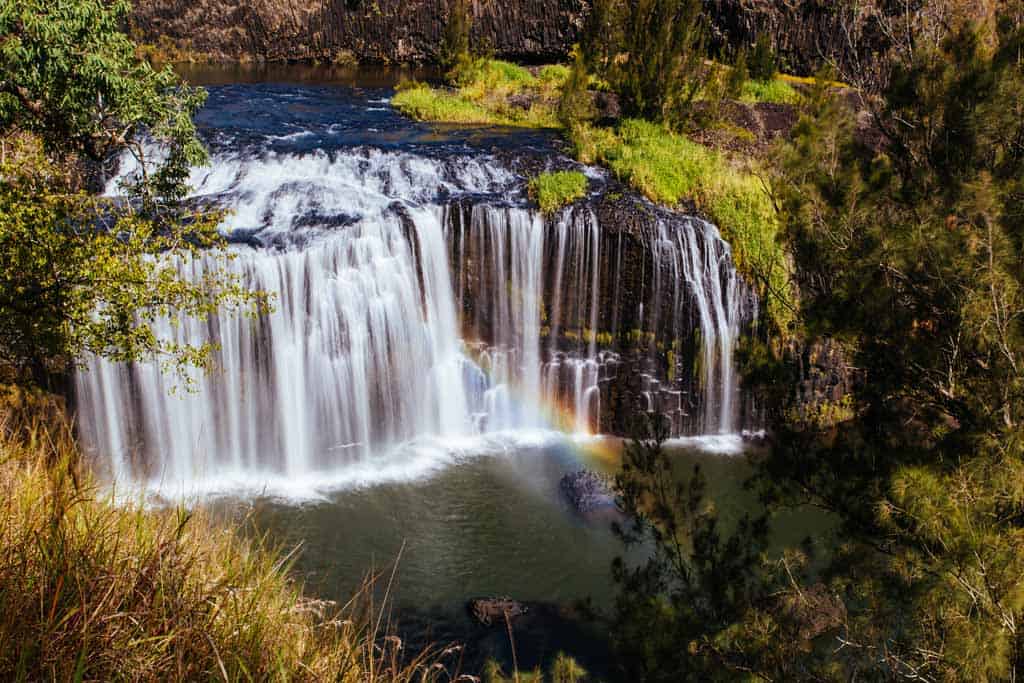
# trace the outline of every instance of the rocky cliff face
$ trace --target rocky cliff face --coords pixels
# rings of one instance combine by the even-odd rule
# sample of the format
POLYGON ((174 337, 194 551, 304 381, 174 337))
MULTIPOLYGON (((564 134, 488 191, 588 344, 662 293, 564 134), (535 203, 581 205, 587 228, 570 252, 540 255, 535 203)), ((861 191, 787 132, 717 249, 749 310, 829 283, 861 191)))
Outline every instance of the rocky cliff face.
POLYGON ((752 45, 761 33, 767 32, 786 72, 807 75, 812 74, 824 63, 840 64, 844 70, 872 69, 874 65, 873 57, 884 53, 889 47, 884 27, 889 17, 883 0, 849 3, 832 0, 704 0, 711 22, 711 44, 713 49, 730 48, 741 45, 752 45))
MULTIPOLYGON (((348 60, 392 62, 430 61, 436 57, 451 0, 140 0, 136 5, 132 22, 147 42, 157 42, 163 35, 174 43, 219 60, 348 60)), ((875 2, 869 1, 853 11, 832 0, 705 0, 711 23, 711 44, 715 49, 753 42, 760 32, 768 31, 788 70, 805 73, 813 70, 825 59, 849 60, 851 43, 882 45, 875 2)), ((563 58, 577 37, 591 0, 472 0, 473 43, 504 57, 533 62, 563 58)))
MULTIPOLYGON (((146 41, 155 42, 164 35, 174 43, 219 60, 253 60, 282 61, 299 60, 403 62, 432 61, 437 55, 450 4, 446 0, 149 0, 136 3, 132 23, 146 41)), ((528 61, 553 60, 564 56, 581 26, 586 10, 586 0, 513 0, 505 2, 471 1, 473 17, 472 43, 503 56, 528 61)))

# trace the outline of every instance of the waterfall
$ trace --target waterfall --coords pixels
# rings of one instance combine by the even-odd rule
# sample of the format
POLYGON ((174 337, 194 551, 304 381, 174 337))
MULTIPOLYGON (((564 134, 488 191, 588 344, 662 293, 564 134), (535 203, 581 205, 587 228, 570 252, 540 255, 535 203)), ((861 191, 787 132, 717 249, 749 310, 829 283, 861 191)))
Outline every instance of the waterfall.
MULTIPOLYGON (((672 414, 677 433, 729 433, 741 426, 732 351, 757 303, 733 269, 729 250, 713 225, 697 219, 666 214, 637 232, 602 220, 591 205, 572 207, 548 218, 515 198, 522 181, 508 167, 488 156, 439 159, 407 153, 357 149, 330 154, 240 156, 229 151, 217 155, 212 166, 192 173, 197 196, 232 211, 221 228, 234 243, 228 267, 246 286, 274 294, 274 310, 257 318, 226 309, 206 320, 167 318, 156 322, 157 336, 183 344, 214 344, 211 373, 192 372, 192 390, 176 390, 156 359, 124 364, 89 356, 74 379, 82 441, 107 463, 115 478, 193 481, 225 471, 296 477, 372 461, 396 445, 421 437, 448 439, 481 433, 552 427, 583 433, 620 431, 631 393, 645 397, 644 408, 672 414)), ((175 264, 182 276, 195 282, 220 259, 203 254, 175 264)))
POLYGON ((684 281, 697 307, 702 341, 702 393, 700 426, 703 433, 726 433, 735 430, 738 386, 734 370, 734 350, 746 312, 741 308, 744 301, 738 294, 742 284, 731 262, 731 252, 720 239, 716 228, 708 222, 691 219, 685 229, 669 230, 664 223, 659 223, 659 242, 666 246, 666 255, 673 267, 676 308, 680 305, 680 286, 684 281))

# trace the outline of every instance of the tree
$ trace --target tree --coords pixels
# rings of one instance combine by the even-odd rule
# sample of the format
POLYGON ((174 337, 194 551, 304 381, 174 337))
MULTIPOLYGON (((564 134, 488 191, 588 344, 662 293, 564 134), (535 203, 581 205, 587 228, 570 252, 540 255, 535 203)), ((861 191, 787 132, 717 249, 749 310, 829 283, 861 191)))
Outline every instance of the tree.
POLYGON ((443 33, 439 56, 439 64, 444 69, 447 80, 454 82, 458 79, 459 71, 467 67, 472 61, 472 55, 469 42, 472 25, 472 18, 468 0, 451 0, 448 11, 448 16, 443 33))
POLYGON ((205 315, 222 303, 263 304, 263 295, 247 292, 221 268, 210 268, 202 282, 191 282, 179 276, 173 260, 192 258, 198 250, 220 245, 216 214, 185 210, 189 166, 206 161, 206 151, 198 139, 191 117, 202 103, 205 93, 182 84, 169 68, 158 72, 136 57, 134 44, 119 30, 127 21, 128 3, 97 0, 0 0, 0 216, 0 357, 12 379, 49 384, 53 373, 62 373, 85 353, 96 353, 122 361, 158 354, 177 367, 205 363, 207 349, 175 345, 156 336, 152 324, 160 315, 205 315), (86 190, 98 166, 128 151, 136 157, 143 173, 126 189, 128 202, 115 202, 92 196, 86 190), (147 149, 160 150, 150 159, 147 149))
POLYGON ((758 37, 748 61, 748 68, 751 79, 762 81, 770 81, 774 79, 778 70, 777 58, 771 45, 770 38, 767 32, 762 32, 758 37))
POLYGON ((620 96, 625 114, 678 124, 688 117, 690 106, 701 87, 703 75, 705 24, 701 0, 597 0, 593 4, 581 42, 581 49, 589 70, 608 83, 620 96))
MULTIPOLYGON (((738 560, 752 541, 708 543, 713 525, 699 502, 702 492, 696 475, 678 485, 651 441, 630 448, 620 483, 625 510, 637 516, 656 552, 650 564, 615 574, 623 588, 616 614, 617 652, 637 680, 730 678, 742 673, 769 680, 1015 680, 1024 670, 1021 625, 1024 614, 1024 375, 1024 30, 1020 3, 1002 4, 993 23, 949 22, 941 40, 918 40, 907 57, 893 60, 868 128, 822 78, 789 141, 778 148, 773 183, 786 242, 796 265, 802 333, 809 342, 826 336, 847 350, 858 377, 841 425, 803 418, 795 405, 781 405, 775 426, 775 449, 758 463, 757 486, 769 507, 807 505, 828 511, 838 523, 829 552, 812 574, 800 549, 789 548, 778 561, 738 560), (739 588, 722 593, 720 575, 739 588)), ((789 372, 769 358, 765 373, 789 372)))
POLYGON ((633 440, 625 446, 622 469, 615 479, 619 507, 629 521, 612 527, 627 546, 650 546, 653 550, 649 560, 631 568, 621 557, 613 563, 613 576, 619 587, 611 631, 619 665, 628 680, 643 681, 706 680, 710 677, 737 671, 720 658, 716 643, 724 630, 740 618, 765 590, 757 572, 766 537, 765 520, 742 519, 736 533, 723 542, 716 514, 706 497, 706 482, 698 465, 688 477, 677 471, 663 445, 668 435, 667 421, 657 415, 640 420, 633 431, 633 440))
POLYGON ((951 22, 940 40, 913 41, 908 57, 894 61, 876 106, 873 131, 859 131, 851 111, 820 87, 809 111, 779 154, 775 181, 788 245, 798 266, 802 321, 808 338, 828 336, 845 345, 862 376, 853 396, 853 417, 827 437, 809 425, 787 424, 779 432, 779 447, 763 466, 766 497, 777 502, 806 502, 832 511, 841 520, 840 541, 822 576, 847 604, 848 620, 833 649, 814 666, 843 678, 915 678, 921 680, 1004 680, 1024 671, 1019 625, 1024 614, 1024 451, 1022 444, 1024 321, 1024 239, 1024 36, 1019 8, 1006 2, 993 25, 951 22))

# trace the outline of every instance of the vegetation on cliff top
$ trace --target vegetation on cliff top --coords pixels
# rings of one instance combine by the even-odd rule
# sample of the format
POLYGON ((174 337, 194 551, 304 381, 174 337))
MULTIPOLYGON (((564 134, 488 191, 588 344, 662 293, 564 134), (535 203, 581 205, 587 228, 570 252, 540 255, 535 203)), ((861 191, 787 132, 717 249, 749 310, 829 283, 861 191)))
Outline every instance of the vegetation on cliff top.
POLYGON ((620 178, 656 202, 672 206, 691 199, 718 227, 724 239, 731 245, 734 261, 741 272, 754 279, 771 318, 784 330, 792 319, 793 307, 788 295, 789 287, 785 252, 777 239, 778 221, 765 178, 752 166, 747 167, 658 124, 638 119, 624 119, 615 130, 578 123, 569 133, 577 156, 582 162, 606 165, 620 178))
MULTIPOLYGON (((733 158, 692 141, 685 134, 672 132, 665 125, 631 117, 607 128, 584 120, 570 120, 565 131, 580 162, 607 166, 617 177, 652 200, 672 207, 689 199, 715 223, 731 246, 737 267, 758 286, 769 316, 779 330, 787 330, 794 306, 789 290, 785 254, 776 239, 777 221, 764 174, 753 160, 733 158)), ((492 60, 476 60, 472 69, 454 74, 459 87, 453 91, 417 83, 400 89, 391 102, 399 111, 419 120, 467 124, 560 127, 563 122, 569 83, 575 73, 568 67, 545 67, 535 76, 522 67, 492 60), (526 105, 513 104, 518 97, 526 105)), ((545 200, 540 203, 546 212, 568 202, 553 200, 569 189, 564 177, 545 179, 545 200)), ((530 185, 536 199, 540 189, 530 185)))
POLYGON ((550 213, 577 200, 586 196, 588 181, 586 176, 581 171, 558 171, 543 173, 530 180, 528 184, 528 190, 530 197, 536 201, 543 212, 550 213))

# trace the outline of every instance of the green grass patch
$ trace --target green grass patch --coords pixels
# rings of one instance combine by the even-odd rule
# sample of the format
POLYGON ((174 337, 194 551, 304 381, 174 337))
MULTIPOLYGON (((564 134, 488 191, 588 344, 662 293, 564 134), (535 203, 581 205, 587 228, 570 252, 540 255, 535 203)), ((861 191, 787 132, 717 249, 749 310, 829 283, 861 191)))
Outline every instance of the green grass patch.
POLYGON ((552 83, 561 86, 566 82, 572 72, 569 66, 559 64, 547 65, 541 68, 538 73, 537 79, 544 83, 552 83))
POLYGON ((490 59, 481 59, 475 61, 469 70, 468 77, 469 82, 479 81, 492 86, 511 86, 526 87, 534 85, 536 80, 529 70, 519 65, 507 61, 490 59))
POLYGON ((749 80, 744 84, 740 100, 747 103, 758 103, 797 104, 801 99, 800 93, 787 81, 777 78, 770 81, 749 80))
POLYGON ((572 202, 585 196, 587 191, 588 181, 585 175, 578 171, 560 171, 556 172, 545 172, 530 180, 528 187, 530 196, 540 207, 545 213, 551 213, 572 202))
POLYGON ((499 124, 495 115, 479 105, 462 97, 457 93, 434 88, 421 84, 417 84, 402 89, 393 97, 392 103, 398 110, 416 120, 471 124, 499 124))
POLYGON ((776 239, 778 228, 777 216, 765 180, 755 173, 755 169, 738 165, 723 155, 653 123, 635 119, 625 119, 617 130, 581 125, 571 131, 572 141, 580 161, 605 165, 619 177, 653 201, 672 206, 685 199, 692 199, 718 226, 723 237, 731 246, 736 267, 758 286, 771 318, 784 330, 792 315, 784 250, 776 239))
POLYGON ((425 121, 483 125, 497 125, 538 128, 558 128, 559 124, 556 115, 560 83, 536 78, 523 67, 498 60, 477 60, 462 69, 457 78, 458 87, 454 89, 434 88, 424 84, 415 83, 403 85, 392 99, 392 105, 404 114, 418 120, 425 121), (513 96, 521 96, 519 102, 513 102, 513 96))

